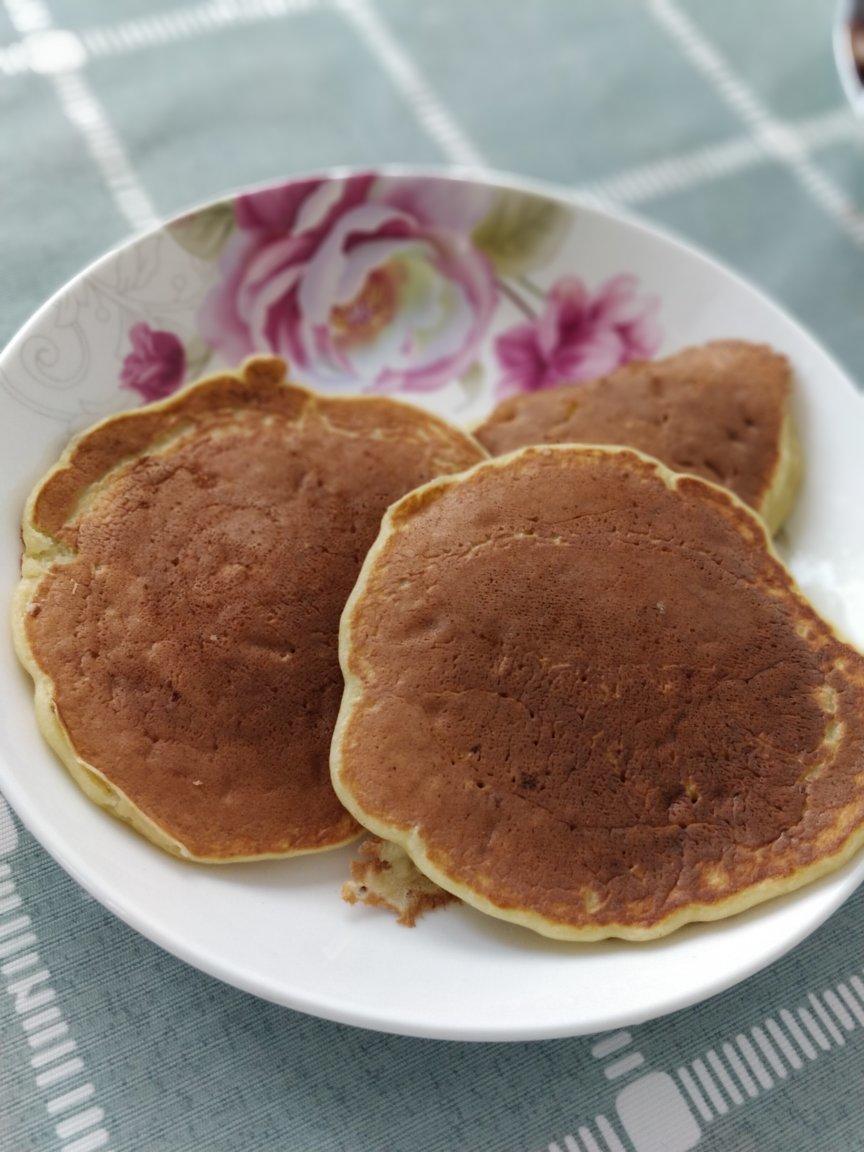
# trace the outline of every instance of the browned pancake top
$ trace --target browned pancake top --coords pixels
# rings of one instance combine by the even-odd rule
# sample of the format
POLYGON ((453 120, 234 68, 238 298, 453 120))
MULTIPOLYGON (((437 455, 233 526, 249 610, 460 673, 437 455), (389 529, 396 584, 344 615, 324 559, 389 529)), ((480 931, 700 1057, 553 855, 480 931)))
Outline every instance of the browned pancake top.
POLYGON ((57 708, 80 757, 103 773, 146 814, 199 857, 245 856, 325 846, 348 837, 355 826, 331 790, 327 753, 343 687, 336 650, 340 614, 387 504, 419 483, 476 462, 483 453, 468 437, 431 416, 391 400, 324 399, 283 382, 284 364, 261 359, 248 367, 244 379, 228 375, 203 383, 161 407, 128 414, 96 428, 79 442, 67 466, 47 480, 35 505, 36 527, 60 540, 73 559, 57 564, 38 587, 27 616, 27 635, 36 661, 54 682, 57 708), (102 489, 80 514, 75 505, 94 481, 102 489))
POLYGON ((525 394, 503 401, 474 434, 496 456, 529 444, 566 442, 628 445, 657 458, 674 470, 699 475, 734 490, 749 506, 759 509, 778 467, 782 425, 790 394, 790 370, 787 360, 767 347, 738 341, 723 341, 690 348, 661 361, 631 363, 605 377, 589 382, 525 394))
POLYGON ((723 490, 689 477, 676 478, 654 462, 626 449, 532 448, 405 497, 389 515, 343 622, 342 659, 351 679, 333 764, 340 790, 379 832, 411 844, 419 840, 439 879, 457 892, 577 929, 613 926, 650 930, 692 904, 715 906, 763 880, 785 877, 838 851, 864 818, 864 657, 840 642, 796 590, 785 567, 769 552, 760 522, 723 490))

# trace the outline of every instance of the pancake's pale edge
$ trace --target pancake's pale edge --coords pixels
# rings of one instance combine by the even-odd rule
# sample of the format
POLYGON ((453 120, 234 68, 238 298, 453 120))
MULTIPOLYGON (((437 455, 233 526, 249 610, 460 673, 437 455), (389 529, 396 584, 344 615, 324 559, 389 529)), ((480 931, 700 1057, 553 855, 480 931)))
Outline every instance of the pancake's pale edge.
MULTIPOLYGON (((22 575, 13 596, 11 625, 16 656, 34 681, 34 707, 38 728, 82 791, 93 801, 165 851, 184 860, 209 864, 233 863, 282 858, 326 852, 351 843, 364 833, 361 828, 340 840, 321 846, 250 855, 210 856, 196 855, 148 816, 101 771, 80 757, 56 707, 54 681, 38 664, 27 637, 26 623, 29 607, 42 580, 64 556, 64 546, 38 529, 35 523, 35 505, 42 490, 53 477, 68 466, 79 444, 100 428, 181 406, 192 393, 210 387, 214 381, 228 377, 242 380, 249 367, 271 361, 275 372, 282 361, 268 357, 252 357, 234 371, 226 370, 193 382, 163 400, 109 416, 72 438, 55 465, 39 481, 29 495, 22 518, 22 575)), ((309 399, 301 414, 301 420, 311 406, 322 408, 345 404, 361 404, 382 400, 379 396, 342 396, 324 397, 287 379, 287 366, 281 367, 281 385, 306 394, 309 399)), ((486 456, 485 450, 471 435, 422 409, 395 398, 392 403, 421 412, 433 423, 463 438, 486 456)), ((113 473, 141 457, 139 453, 120 460, 92 487, 76 509, 75 515, 94 500, 113 473)), ((163 451, 176 441, 173 437, 159 448, 163 451)))
POLYGON ((770 533, 776 534, 792 511, 802 477, 802 456, 789 401, 787 397, 779 438, 777 463, 768 486, 755 510, 764 521, 770 533))
MULTIPOLYGON (((481 470, 507 467, 519 457, 557 453, 571 454, 583 451, 613 455, 631 455, 648 464, 672 491, 684 480, 715 490, 759 527, 768 555, 790 576, 793 595, 812 609, 774 547, 762 518, 731 491, 702 477, 674 472, 661 462, 633 448, 582 444, 555 444, 524 447, 506 455, 484 461, 461 473, 435 479, 392 504, 383 518, 381 532, 368 553, 355 586, 347 602, 340 621, 339 652, 345 688, 331 746, 330 771, 337 797, 355 819, 375 835, 398 844, 430 879, 472 907, 491 916, 527 927, 542 935, 561 940, 590 942, 612 937, 642 942, 665 936, 689 922, 708 921, 729 917, 763 902, 802 887, 843 866, 864 844, 864 823, 852 832, 837 851, 783 877, 765 879, 715 903, 691 903, 647 927, 636 924, 614 923, 579 928, 526 910, 501 906, 445 873, 429 858, 420 830, 393 825, 366 812, 342 780, 342 741, 355 708, 362 703, 364 691, 361 676, 350 670, 352 614, 362 601, 378 558, 398 529, 394 524, 395 516, 412 505, 426 506, 430 496, 462 483, 481 470)), ((817 614, 837 642, 856 648, 819 614, 817 614)))

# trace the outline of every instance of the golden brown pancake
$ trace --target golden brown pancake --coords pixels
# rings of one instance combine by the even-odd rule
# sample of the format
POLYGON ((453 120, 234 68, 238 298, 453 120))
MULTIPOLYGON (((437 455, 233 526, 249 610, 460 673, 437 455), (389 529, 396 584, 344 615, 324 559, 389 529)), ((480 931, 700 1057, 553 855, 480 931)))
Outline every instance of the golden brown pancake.
POLYGON ((485 456, 473 439, 421 410, 387 398, 328 398, 286 382, 283 361, 260 357, 238 372, 211 377, 161 403, 110 418, 76 439, 31 496, 25 511, 23 576, 16 599, 15 626, 18 654, 34 679, 38 720, 47 738, 86 793, 168 851, 196 860, 219 861, 300 854, 330 848, 353 838, 359 830, 331 789, 327 754, 343 688, 336 649, 340 614, 385 509, 397 496, 441 473, 462 469, 485 456))
POLYGON ((474 433, 492 455, 501 455, 530 444, 567 442, 629 445, 657 458, 673 470, 698 475, 731 489, 762 516, 772 532, 777 530, 792 508, 800 476, 800 458, 790 410, 791 374, 787 359, 766 346, 730 340, 689 348, 661 361, 631 363, 600 379, 517 396, 503 401, 474 433))
POLYGON ((369 830, 402 846, 427 877, 484 912, 562 939, 587 940, 616 936, 637 940, 664 935, 688 921, 721 918, 812 880, 844 862, 864 839, 864 659, 816 615, 773 550, 761 521, 727 489, 678 473, 633 450, 569 445, 530 448, 430 483, 390 508, 343 614, 339 652, 347 685, 330 755, 334 785, 342 801, 369 830))
POLYGON ((350 904, 362 903, 369 906, 385 908, 397 916, 397 922, 407 927, 414 927, 418 918, 425 913, 454 901, 455 897, 441 888, 417 869, 410 857, 397 844, 374 837, 369 837, 360 844, 357 854, 351 862, 351 879, 342 886, 342 897, 350 904))

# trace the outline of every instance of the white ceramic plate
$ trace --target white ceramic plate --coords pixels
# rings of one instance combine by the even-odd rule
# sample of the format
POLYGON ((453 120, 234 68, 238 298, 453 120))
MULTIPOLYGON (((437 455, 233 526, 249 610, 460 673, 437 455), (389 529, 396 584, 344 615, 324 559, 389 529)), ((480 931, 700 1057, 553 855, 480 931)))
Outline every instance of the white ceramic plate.
MULTIPOLYGON (((847 379, 814 340, 765 297, 707 258, 646 227, 509 186, 411 173, 341 174, 296 181, 210 206, 109 254, 61 291, 29 323, 0 357, 0 462, 3 520, 0 536, 0 597, 9 600, 19 559, 18 520, 26 493, 75 431, 108 412, 169 392, 182 381, 258 348, 273 347, 292 358, 299 377, 322 388, 391 390, 466 423, 482 415, 501 392, 598 374, 633 356, 660 354, 717 336, 766 340, 789 355, 797 373, 796 406, 807 467, 805 485, 782 546, 800 582, 822 610, 860 644, 864 638, 864 407, 847 379)), ((724 922, 689 927, 655 944, 560 945, 458 906, 429 915, 412 932, 378 911, 346 906, 338 894, 351 852, 252 865, 208 868, 183 864, 163 854, 87 801, 42 742, 32 715, 31 687, 7 644, 0 646, 0 787, 34 835, 82 885, 126 922, 184 960, 251 993, 327 1018, 405 1034, 467 1040, 540 1038, 602 1030, 663 1014, 717 993, 781 955, 818 926, 864 878, 864 857, 806 890, 724 922)))

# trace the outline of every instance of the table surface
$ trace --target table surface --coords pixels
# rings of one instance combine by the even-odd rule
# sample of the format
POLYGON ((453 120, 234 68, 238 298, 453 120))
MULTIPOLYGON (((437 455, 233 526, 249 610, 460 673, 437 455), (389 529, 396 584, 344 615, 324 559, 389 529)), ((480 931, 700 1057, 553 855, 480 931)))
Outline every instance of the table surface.
MULTIPOLYGON (((488 167, 542 178, 598 203, 619 205, 695 240, 767 289, 810 326, 855 376, 864 372, 861 322, 864 276, 864 165, 858 127, 845 108, 831 59, 832 0, 456 0, 209 0, 188 4, 159 0, 6 0, 0 18, 0 344, 46 296, 100 252, 165 215, 236 186, 330 165, 403 161, 488 167)), ((380 1036, 303 1017, 220 985, 160 951, 83 894, 16 823, 0 801, 0 1023, 0 1147, 7 1151, 334 1152, 509 1150, 564 1152, 839 1151, 864 1148, 863 891, 784 961, 698 1008, 612 1036, 517 1045, 463 1045, 380 1036)))

